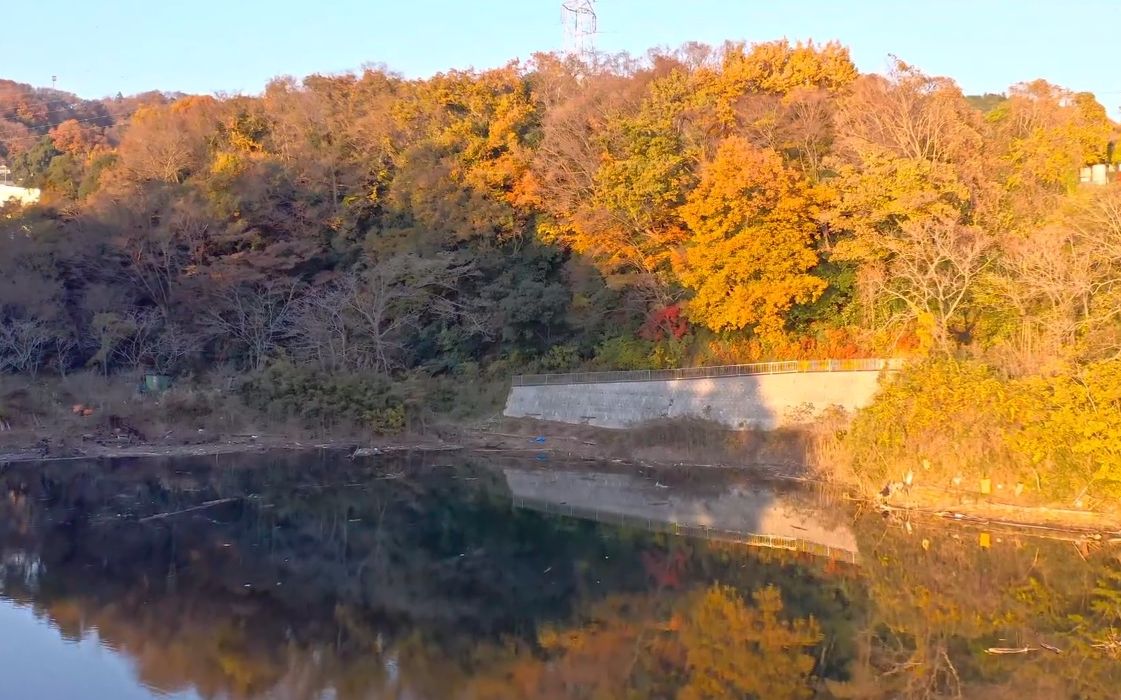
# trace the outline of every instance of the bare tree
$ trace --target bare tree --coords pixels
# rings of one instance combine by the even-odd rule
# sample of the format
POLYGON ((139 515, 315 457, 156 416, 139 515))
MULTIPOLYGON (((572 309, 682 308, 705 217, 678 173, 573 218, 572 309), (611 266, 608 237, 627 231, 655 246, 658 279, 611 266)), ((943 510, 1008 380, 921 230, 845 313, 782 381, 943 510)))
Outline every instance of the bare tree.
POLYGON ((904 158, 957 163, 973 160, 981 151, 981 116, 967 104, 958 86, 951 79, 927 76, 897 59, 887 78, 876 75, 861 76, 853 86, 852 94, 844 100, 840 111, 838 129, 842 141, 855 151, 882 150, 904 158))
POLYGON ((1093 255, 1096 275, 1100 278, 1099 285, 1113 285, 1121 283, 1121 187, 1113 186, 1106 190, 1094 192, 1092 196, 1080 204, 1070 219, 1070 225, 1077 234, 1082 244, 1086 246, 1093 255))
POLYGON ((205 325, 210 334, 217 338, 225 338, 241 348, 244 353, 246 366, 255 369, 263 368, 267 360, 281 348, 282 342, 291 332, 291 323, 300 288, 297 282, 234 286, 219 291, 213 300, 214 307, 206 312, 205 325))
POLYGON ((133 309, 117 315, 117 322, 115 329, 117 340, 112 350, 112 356, 123 366, 133 368, 151 366, 155 348, 158 343, 163 324, 163 317, 157 309, 133 309))
POLYGON ((350 273, 330 285, 315 289, 302 296, 293 306, 289 347, 297 358, 328 370, 373 370, 386 374, 401 366, 408 337, 423 323, 443 319, 468 326, 485 336, 487 332, 480 316, 457 299, 458 285, 464 277, 475 273, 471 265, 458 263, 448 254, 425 259, 414 255, 399 255, 377 262, 361 273, 350 273))
POLYGON ((402 255, 391 257, 372 266, 366 271, 355 293, 348 298, 345 310, 372 356, 372 364, 379 372, 388 373, 399 364, 407 333, 415 328, 425 313, 446 315, 454 313, 458 307, 451 298, 461 278, 473 273, 472 265, 456 263, 450 255, 426 259, 413 255, 402 255))
POLYGON ((200 167, 206 161, 209 135, 219 117, 220 103, 213 98, 205 96, 189 96, 181 99, 172 105, 149 105, 137 110, 130 120, 118 151, 122 169, 133 182, 148 181, 162 181, 170 183, 180 183, 192 171, 200 167))
POLYGON ((1089 266, 1088 294, 1083 296, 1081 328, 1087 334, 1097 335, 1105 342, 1100 351, 1115 355, 1121 354, 1121 329, 1116 328, 1121 318, 1121 189, 1113 186, 1107 189, 1093 192, 1090 197, 1080 204, 1069 218, 1069 225, 1074 233, 1076 246, 1083 251, 1089 266))
POLYGON ((198 265, 202 260, 211 222, 204 213, 205 205, 194 197, 183 197, 169 201, 176 194, 160 186, 151 186, 126 207, 114 207, 106 220, 113 232, 112 242, 123 259, 122 273, 125 281, 167 313, 178 299, 184 273, 193 265, 198 265))
POLYGON ((292 335, 290 347, 297 358, 329 371, 362 369, 365 363, 364 347, 355 337, 355 332, 347 317, 347 310, 352 304, 358 293, 358 277, 350 273, 340 281, 328 286, 311 289, 295 303, 292 314, 292 335))
POLYGON ((198 355, 202 347, 202 338, 196 333, 180 324, 173 322, 166 322, 156 340, 151 353, 151 366, 158 374, 172 374, 180 370, 187 361, 198 355))
POLYGON ((782 123, 783 147, 796 153, 803 173, 815 180, 819 177, 824 158, 832 147, 834 127, 834 104, 828 93, 821 89, 800 88, 792 92, 784 98, 785 109, 782 123))
POLYGON ((53 364, 55 369, 60 376, 65 376, 70 368, 73 357, 73 353, 79 346, 79 340, 72 334, 68 332, 64 333, 56 333, 52 340, 52 346, 53 364))
POLYGON ((1026 367, 1036 367, 1041 360, 1057 358, 1065 347, 1069 347, 1076 337, 1089 306, 1093 291, 1093 259, 1068 227, 1054 226, 1036 230, 1024 238, 1012 237, 1002 243, 1002 254, 993 273, 986 281, 994 304, 1014 310, 1020 321, 1019 337, 1014 339, 1013 347, 1026 367))
POLYGON ((99 339, 99 348, 91 362, 102 364, 106 373, 111 359, 115 365, 133 368, 145 368, 161 374, 170 374, 178 370, 184 359, 198 353, 201 348, 201 337, 169 319, 158 309, 154 308, 130 309, 120 313, 104 313, 95 315, 93 328, 99 339))
POLYGON ((1035 230, 1023 237, 1011 237, 1002 244, 1003 256, 991 281, 997 306, 1010 307, 1019 315, 1021 326, 1015 349, 1023 359, 1032 363, 1091 356, 1111 356, 1121 352, 1121 191, 1109 188, 1084 193, 1050 225, 1035 230))
POLYGON ((0 323, 0 372, 6 371, 32 375, 36 375, 44 360, 48 349, 56 335, 46 324, 36 319, 10 319, 0 323))
POLYGON ((825 89, 799 88, 784 96, 767 93, 748 93, 735 103, 736 130, 755 145, 785 153, 797 161, 803 173, 816 179, 824 159, 832 144, 834 115, 833 99, 825 89))
POLYGON ((950 345, 949 327, 960 315, 981 274, 992 263, 993 239, 979 228, 958 223, 952 220, 934 220, 904 223, 898 234, 884 240, 889 255, 886 274, 877 281, 882 291, 903 304, 911 318, 929 318, 934 341, 945 351, 950 345))

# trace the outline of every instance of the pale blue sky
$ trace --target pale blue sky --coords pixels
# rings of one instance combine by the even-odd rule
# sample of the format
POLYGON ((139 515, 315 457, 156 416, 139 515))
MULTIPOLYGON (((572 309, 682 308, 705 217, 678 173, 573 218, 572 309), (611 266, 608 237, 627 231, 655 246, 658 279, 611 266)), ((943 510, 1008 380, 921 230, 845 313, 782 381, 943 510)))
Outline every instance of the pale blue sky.
MULTIPOLYGON (((59 87, 89 97, 156 89, 190 92, 258 92, 272 76, 353 70, 365 63, 382 63, 407 76, 426 76, 447 68, 492 67, 537 51, 561 48, 560 0, 57 0, 53 3, 9 2, 0 15, 0 77, 46 86, 56 74, 59 87)), ((1042 77, 1073 89, 1094 91, 1115 116, 1121 103, 1121 0, 914 0, 802 0, 598 0, 599 49, 642 54, 652 46, 676 46, 691 40, 717 44, 727 39, 759 41, 777 38, 839 40, 849 46, 860 70, 881 71, 892 53, 929 73, 953 76, 967 92, 1001 91, 1012 83, 1042 77)))

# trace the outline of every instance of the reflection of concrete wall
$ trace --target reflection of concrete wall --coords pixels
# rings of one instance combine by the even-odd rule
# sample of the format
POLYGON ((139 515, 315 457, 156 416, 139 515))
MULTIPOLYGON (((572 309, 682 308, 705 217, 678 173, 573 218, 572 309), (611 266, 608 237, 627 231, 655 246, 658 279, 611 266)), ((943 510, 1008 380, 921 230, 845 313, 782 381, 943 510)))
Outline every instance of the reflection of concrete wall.
POLYGON ((623 428, 659 419, 686 417, 707 418, 734 429, 755 428, 771 429, 781 424, 791 413, 808 406, 814 414, 836 404, 850 411, 866 406, 878 388, 879 371, 859 371, 794 373, 694 379, 512 387, 505 409, 505 415, 611 428, 623 428))
POLYGON ((855 537, 849 528, 826 525, 827 519, 813 499, 745 487, 734 487, 711 494, 676 487, 664 488, 647 479, 635 475, 507 468, 503 471, 516 503, 536 509, 610 522, 617 521, 663 529, 660 525, 676 525, 686 534, 710 534, 719 539, 735 539, 739 536, 756 535, 797 540, 856 555, 858 551, 855 537))
POLYGON ((24 205, 36 203, 40 197, 40 189, 35 189, 25 188, 4 184, 0 184, 0 206, 9 200, 13 199, 24 205))

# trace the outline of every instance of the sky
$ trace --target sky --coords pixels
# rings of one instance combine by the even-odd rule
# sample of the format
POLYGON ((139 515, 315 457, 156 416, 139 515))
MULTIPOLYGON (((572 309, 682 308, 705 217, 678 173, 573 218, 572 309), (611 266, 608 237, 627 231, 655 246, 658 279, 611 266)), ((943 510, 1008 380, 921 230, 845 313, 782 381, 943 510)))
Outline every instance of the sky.
MULTIPOLYGON (((0 77, 47 87, 56 75, 58 88, 89 98, 155 89, 193 93, 258 93, 274 76, 341 72, 379 63, 408 77, 425 77, 446 69, 488 68, 562 47, 561 0, 60 0, 50 3, 6 2, 0 13, 0 77)), ((893 54, 928 73, 953 77, 966 93, 1001 92, 1014 83, 1040 77, 1072 89, 1093 91, 1116 118, 1121 111, 1121 71, 1117 71, 1119 0, 1111 0, 676 0, 596 0, 599 32, 595 40, 598 50, 642 54, 652 47, 675 47, 690 40, 719 45, 726 40, 763 41, 780 38, 840 41, 849 47, 857 67, 866 72, 882 72, 893 54)))

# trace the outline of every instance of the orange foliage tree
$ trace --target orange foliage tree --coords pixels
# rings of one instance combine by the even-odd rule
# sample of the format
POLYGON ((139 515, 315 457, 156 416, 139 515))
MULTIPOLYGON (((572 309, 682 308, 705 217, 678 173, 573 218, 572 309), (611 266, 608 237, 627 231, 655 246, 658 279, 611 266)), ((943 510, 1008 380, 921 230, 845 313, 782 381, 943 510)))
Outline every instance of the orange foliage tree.
POLYGON ((795 304, 812 302, 825 290, 825 281, 809 273, 819 260, 814 245, 818 228, 813 218, 818 206, 817 193, 804 179, 786 167, 775 152, 755 148, 741 138, 733 137, 721 144, 713 160, 703 168, 701 180, 680 213, 691 234, 675 268, 682 283, 694 292, 687 308, 692 319, 716 331, 754 327, 761 335, 781 331, 788 311, 795 304))

